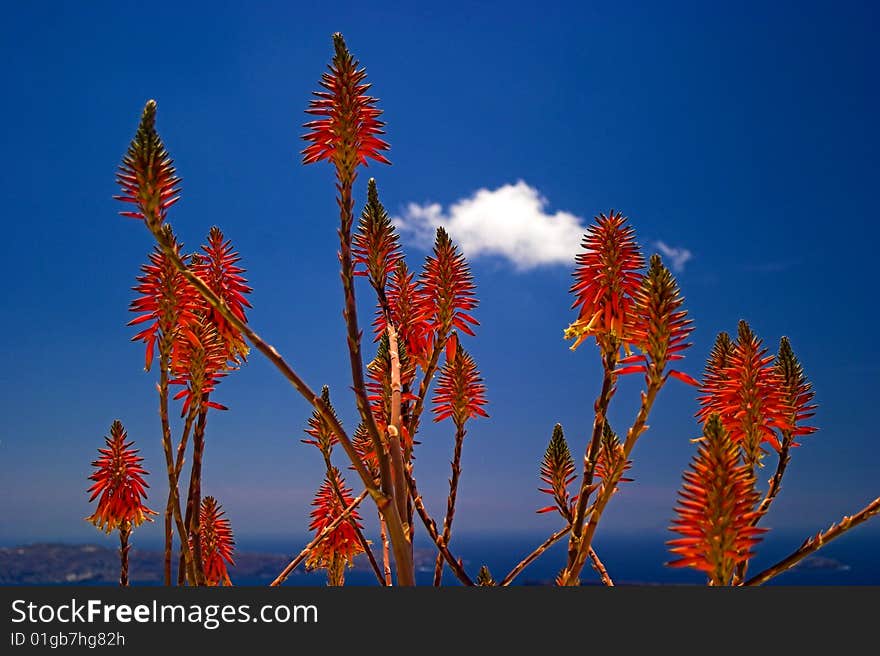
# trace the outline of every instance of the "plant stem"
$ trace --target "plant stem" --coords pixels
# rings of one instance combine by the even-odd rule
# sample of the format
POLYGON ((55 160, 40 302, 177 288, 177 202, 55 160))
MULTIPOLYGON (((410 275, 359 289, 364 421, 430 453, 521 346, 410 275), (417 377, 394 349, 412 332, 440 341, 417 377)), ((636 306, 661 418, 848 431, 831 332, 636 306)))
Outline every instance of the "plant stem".
POLYGON ((288 564, 270 585, 270 587, 276 587, 282 584, 300 563, 307 558, 311 550, 323 540, 345 520, 369 494, 369 490, 365 490, 357 497, 344 509, 342 513, 329 524, 305 546, 303 550, 288 564))
MULTIPOLYGON (((573 567, 569 567, 563 574, 562 579, 564 585, 576 585, 579 574, 582 569, 589 554, 591 543, 601 517, 616 489, 624 468, 620 468, 608 481, 604 481, 579 544, 573 567)), ((640 407, 634 422, 628 431, 624 446, 624 460, 628 460, 631 453, 638 439, 647 427, 646 423, 657 395, 664 384, 664 380, 660 372, 655 372, 649 381, 647 392, 642 392, 640 407)))
POLYGON ((397 333, 388 316, 387 331, 389 339, 391 401, 390 424, 388 428, 393 482, 398 512, 401 518, 407 517, 407 500, 409 496, 404 473, 404 465, 400 439, 401 433, 401 413, 402 395, 401 372, 397 333))
POLYGON ((131 532, 131 526, 130 522, 126 521, 119 526, 120 550, 120 587, 129 587, 129 579, 128 575, 129 569, 129 539, 131 532))
MULTIPOLYGON (((159 344, 160 358, 160 372, 159 393, 163 451, 165 456, 170 492, 173 496, 172 511, 181 544, 181 561, 187 574, 192 582, 196 581, 188 539, 188 533, 181 514, 178 488, 174 464, 172 457, 171 432, 168 416, 168 371, 170 363, 170 338, 163 334, 159 344)), ((173 254, 181 264, 185 267, 169 241, 167 250, 173 254)), ((171 543, 170 536, 166 534, 166 550, 170 548, 171 543)))
POLYGON ((752 525, 757 525, 758 523, 768 511, 771 505, 781 488, 781 483, 787 467, 791 459, 790 451, 793 439, 790 431, 784 431, 782 445, 776 470, 773 476, 768 483, 768 490, 757 511, 757 515, 752 525))
POLYGON ((437 548, 443 556, 457 578, 466 586, 474 586, 474 583, 464 569, 460 561, 455 558, 449 550, 447 545, 442 539, 438 532, 436 524, 427 511, 421 497, 418 492, 414 479, 408 468, 405 472, 409 486, 410 492, 416 512, 420 517, 429 535, 437 548))
POLYGON ((779 574, 793 567, 805 558, 819 549, 827 543, 867 520, 880 513, 880 496, 854 515, 843 517, 838 523, 831 526, 827 530, 807 539, 797 550, 784 559, 752 577, 742 585, 749 586, 761 585, 779 574))
MULTIPOLYGON (((178 445, 177 454, 174 469, 174 489, 179 490, 179 479, 183 464, 186 446, 191 428, 198 408, 200 404, 200 394, 197 394, 192 403, 186 417, 181 439, 178 445)), ((166 586, 171 586, 172 545, 167 541, 164 557, 164 580, 166 586)), ((171 532, 171 517, 173 513, 174 496, 170 486, 166 507, 165 524, 166 536, 171 532)), ((178 584, 182 583, 184 576, 183 558, 181 550, 178 578, 178 584)))
POLYGON ((586 548, 581 554, 582 535, 586 513, 593 482, 607 411, 616 389, 616 376, 614 372, 617 366, 618 354, 617 344, 615 343, 603 355, 603 380, 600 393, 594 404, 595 413, 592 434, 584 459, 584 465, 581 484, 574 516, 571 527, 568 552, 568 563, 560 576, 564 585, 576 585, 586 554, 586 548))
POLYGON ((423 411, 425 402, 431 383, 439 362, 439 358, 446 342, 447 336, 438 333, 434 342, 430 359, 424 371, 417 396, 412 411, 410 415, 408 428, 410 437, 414 438, 418 430, 420 418, 423 411))
POLYGON ((205 404, 208 398, 206 394, 199 413, 193 436, 193 460, 192 464, 185 521, 189 529, 189 533, 192 543, 192 555, 196 578, 196 585, 201 586, 205 585, 203 564, 201 551, 200 528, 201 482, 202 465, 205 443, 204 438, 208 408, 205 404))
MULTIPOLYGON (((463 424, 456 424, 454 455, 451 465, 452 473, 449 481, 450 489, 447 501, 447 509, 444 521, 442 538, 443 544, 448 544, 450 539, 452 524, 454 518, 457 493, 461 470, 460 466, 463 442, 466 432, 463 424)), ((438 588, 442 582, 443 562, 443 553, 438 553, 435 564, 433 585, 438 588)))
POLYGON ((529 565, 542 555, 546 550, 561 540, 566 535, 570 532, 571 526, 566 526, 553 534, 515 566, 498 584, 500 586, 509 586, 512 581, 529 565))
MULTIPOLYGON (((396 511, 396 505, 392 513, 388 508, 392 500, 377 487, 373 478, 358 455, 350 439, 341 424, 332 411, 292 368, 274 347, 261 338, 249 325, 229 309, 228 305, 213 292, 208 285, 189 269, 175 250, 171 241, 173 233, 158 228, 151 232, 164 254, 196 289, 210 306, 214 309, 231 325, 245 336, 251 344, 273 364, 291 384, 297 392, 311 404, 331 427, 380 512, 385 516, 393 544, 406 544, 407 540, 402 521, 396 511)), ((395 547, 395 558, 406 559, 406 548, 399 555, 395 547)), ((179 529, 183 526, 181 518, 179 529)))
POLYGON ((614 584, 605 566, 594 549, 590 546, 589 553, 589 557, 593 568, 599 575, 604 585, 610 587, 614 587, 614 584))
MULTIPOLYGON (((361 348, 361 332, 358 325, 354 279, 354 270, 351 246, 351 231, 353 220, 352 186, 355 176, 353 164, 337 163, 336 167, 339 195, 337 199, 340 210, 340 258, 344 298, 343 314, 347 330, 347 341, 353 388, 357 405, 361 418, 373 442, 379 467, 382 493, 392 501, 396 498, 389 460, 373 416, 366 391, 361 348)), ((397 504, 393 503, 385 512, 395 559, 398 584, 404 586, 415 585, 412 551, 397 504)))
POLYGON ((387 536, 387 529, 384 517, 379 513, 380 535, 382 546, 383 567, 385 586, 389 586, 393 585, 390 564, 389 542, 387 536))

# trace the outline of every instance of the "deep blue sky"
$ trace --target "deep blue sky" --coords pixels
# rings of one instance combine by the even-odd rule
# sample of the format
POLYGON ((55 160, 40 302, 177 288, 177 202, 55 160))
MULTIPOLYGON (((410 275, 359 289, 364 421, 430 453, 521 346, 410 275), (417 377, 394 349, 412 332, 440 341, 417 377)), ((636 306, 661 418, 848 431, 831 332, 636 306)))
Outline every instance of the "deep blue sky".
MULTIPOLYGON (((99 538, 85 522, 88 466, 113 418, 121 418, 142 449, 153 481, 152 507, 165 506, 154 375, 143 373, 143 347, 129 342, 130 286, 152 243, 142 226, 116 215, 114 172, 148 97, 159 101, 159 127, 183 177, 184 196, 170 218, 183 240, 194 248, 216 223, 240 249, 254 287, 252 325, 280 349, 313 386, 330 383, 347 426, 352 426, 336 257, 336 216, 330 167, 299 165, 304 108, 331 53, 330 33, 339 30, 368 71, 387 118, 393 167, 370 167, 391 213, 411 202, 444 204, 523 178, 549 200, 549 207, 586 217, 615 206, 630 216, 644 244, 659 239, 694 252, 679 280, 697 327, 684 369, 699 374, 714 336, 745 317, 774 350, 781 334, 789 335, 818 391, 820 431, 798 449, 768 524, 782 531, 816 531, 880 493, 875 397, 880 362, 875 345, 878 149, 877 6, 837 1, 832 3, 519 3, 472 3, 417 9, 413 4, 343 3, 295 8, 293 3, 20 3, 6 8, 0 30, 3 216, 4 366, 0 375, 0 542, 99 538)), ((492 419, 472 424, 465 450, 457 526, 464 532, 556 530, 558 521, 533 513, 545 500, 536 492, 538 463, 554 422, 562 422, 577 457, 583 450, 599 379, 593 346, 570 353, 561 333, 570 320, 569 267, 551 266, 523 273, 498 258, 472 262, 481 301, 479 338, 468 343, 486 378, 492 419)), ((306 528, 309 501, 323 474, 317 453, 298 442, 309 408, 257 354, 246 368, 223 382, 215 397, 231 409, 210 419, 204 491, 220 497, 241 540, 302 535, 306 528)), ((659 533, 667 526, 682 472, 693 452, 695 392, 670 382, 635 453, 634 478, 608 511, 603 531, 659 533)), ((433 512, 442 514, 452 442, 448 425, 424 431, 416 472, 433 512)), ((623 382, 611 416, 619 426, 636 412, 638 380, 623 382)), ((159 524, 141 530, 141 540, 157 540, 159 524)), ((419 266, 425 252, 409 247, 410 265, 419 266)))

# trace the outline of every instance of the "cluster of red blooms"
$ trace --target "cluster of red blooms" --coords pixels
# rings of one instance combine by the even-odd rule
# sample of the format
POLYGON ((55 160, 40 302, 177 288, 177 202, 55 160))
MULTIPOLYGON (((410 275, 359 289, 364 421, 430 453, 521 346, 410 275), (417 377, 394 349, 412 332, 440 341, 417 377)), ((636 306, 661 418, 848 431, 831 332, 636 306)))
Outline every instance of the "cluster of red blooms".
POLYGON ((230 523, 220 505, 214 497, 208 496, 202 500, 200 511, 200 527, 201 555, 206 584, 210 586, 227 586, 232 585, 227 569, 227 565, 234 566, 233 554, 235 543, 230 523))
MULTIPOLYGON (((313 568, 329 568, 334 565, 334 559, 341 558, 349 567, 353 562, 353 558, 364 551, 356 535, 355 527, 360 527, 360 517, 356 510, 350 513, 346 519, 338 524, 309 554, 306 565, 313 568)), ((350 488, 346 487, 337 468, 330 468, 312 503, 314 508, 311 514, 312 521, 308 529, 319 534, 332 524, 354 500, 350 488)))
POLYGON ((97 510, 86 520, 108 533, 118 529, 127 531, 142 524, 156 514, 145 505, 147 483, 143 480, 147 473, 141 465, 143 459, 133 447, 133 441, 127 441, 127 434, 121 422, 117 420, 112 423, 109 436, 105 438, 106 447, 99 450, 100 458, 92 463, 96 471, 88 478, 95 483, 87 490, 90 494, 89 503, 98 498, 97 510))

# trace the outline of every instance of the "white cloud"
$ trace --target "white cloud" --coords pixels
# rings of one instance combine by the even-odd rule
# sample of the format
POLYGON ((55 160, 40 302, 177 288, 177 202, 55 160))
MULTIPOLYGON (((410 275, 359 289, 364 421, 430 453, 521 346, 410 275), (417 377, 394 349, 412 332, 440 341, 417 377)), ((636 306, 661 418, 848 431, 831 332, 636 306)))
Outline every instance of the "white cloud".
POLYGON ((471 196, 457 201, 445 209, 439 204, 422 204, 410 203, 401 217, 394 218, 395 224, 402 233, 407 234, 424 244, 431 243, 436 227, 443 226, 468 257, 499 256, 509 260, 517 270, 527 270, 546 265, 572 265, 586 227, 583 219, 571 213, 560 211, 551 214, 547 212, 548 201, 534 188, 522 181, 492 190, 481 188, 471 196))
POLYGON ((677 247, 671 247, 662 241, 656 241, 654 244, 659 251, 670 264, 672 270, 678 273, 683 271, 686 263, 692 259, 693 255, 691 251, 685 248, 677 247))
MULTIPOLYGON (((439 203, 409 203, 401 216, 392 219, 401 233, 427 248, 432 242, 437 227, 443 226, 468 257, 494 256, 506 259, 519 271, 554 265, 573 266, 576 254, 580 251, 582 238, 587 228, 587 221, 577 215, 564 211, 548 212, 548 201, 537 190, 521 180, 514 184, 507 184, 493 190, 483 188, 445 208, 439 203)), ((653 243, 671 264, 672 269, 680 273, 693 254, 687 249, 670 247, 662 241, 653 243)))

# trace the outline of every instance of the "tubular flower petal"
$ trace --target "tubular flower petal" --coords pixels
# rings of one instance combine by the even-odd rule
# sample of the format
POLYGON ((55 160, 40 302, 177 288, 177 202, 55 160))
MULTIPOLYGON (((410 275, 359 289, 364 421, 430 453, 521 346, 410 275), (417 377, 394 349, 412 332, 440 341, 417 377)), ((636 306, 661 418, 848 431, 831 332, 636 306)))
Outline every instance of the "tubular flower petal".
MULTIPOLYGON (((141 267, 142 274, 137 277, 138 284, 132 289, 140 295, 130 304, 129 310, 138 314, 128 325, 147 324, 131 340, 146 343, 145 370, 150 371, 157 340, 163 335, 170 339, 174 339, 180 330, 197 321, 194 313, 200 303, 198 293, 157 246, 149 256, 149 262, 141 267)), ((174 247, 179 253, 180 245, 174 242, 174 247)))
POLYGON ((226 565, 234 566, 233 554, 235 544, 230 522, 221 506, 213 496, 207 496, 202 500, 200 510, 200 530, 201 550, 203 567, 206 583, 210 586, 232 586, 226 565))
POLYGON ((635 309, 635 298, 640 288, 642 276, 638 271, 644 267, 644 261, 635 238, 634 230, 626 223, 627 219, 620 213, 612 210, 608 216, 600 214, 589 228, 582 242, 583 250, 576 258, 577 267, 573 275, 575 280, 569 291, 576 296, 572 308, 578 310, 578 318, 565 332, 565 339, 575 339, 571 349, 575 350, 587 337, 594 336, 603 349, 610 345, 605 343, 609 337, 627 344, 630 340, 629 329, 633 320, 635 309))
MULTIPOLYGON (((202 246, 202 253, 193 257, 192 269, 229 308, 234 315, 243 322, 247 322, 245 308, 252 307, 244 296, 252 291, 242 274, 246 271, 238 265, 241 258, 219 228, 215 226, 209 232, 207 244, 202 246)), ((217 310, 209 307, 207 311, 211 321, 226 344, 230 360, 234 362, 245 361, 249 348, 241 333, 225 320, 217 310)))
POLYGON ((742 446, 745 462, 753 467, 760 466, 763 455, 762 443, 768 443, 778 451, 781 446, 774 429, 790 430, 789 419, 782 390, 783 382, 773 364, 773 356, 767 356, 767 350, 745 321, 740 321, 737 342, 730 347, 720 337, 710 358, 700 397, 701 409, 696 415, 703 423, 713 414, 718 414, 725 430, 729 432, 733 441, 742 446), (726 354, 720 349, 729 349, 726 354))
POLYGON ((119 212, 124 216, 145 220, 151 230, 158 230, 164 221, 169 208, 179 200, 180 189, 173 162, 155 128, 156 104, 155 100, 149 100, 145 105, 137 131, 118 169, 116 179, 123 193, 113 198, 134 205, 134 210, 119 212))
POLYGON ((680 557, 668 565, 675 567, 692 567, 707 573, 713 585, 728 585, 737 565, 751 557, 753 546, 759 542, 764 529, 752 525, 757 515, 755 509, 759 496, 754 487, 751 467, 740 463, 739 448, 723 425, 717 414, 713 414, 706 422, 698 451, 684 475, 679 504, 671 530, 683 537, 669 541, 670 551, 680 557))
POLYGON ((782 396, 787 416, 787 422, 791 427, 792 436, 807 435, 817 431, 815 427, 806 426, 802 423, 812 417, 817 406, 812 403, 815 395, 812 385, 805 374, 802 366, 792 349, 788 337, 782 337, 779 350, 774 367, 777 374, 782 382, 782 396))
POLYGON ((362 265, 364 269, 356 270, 355 275, 367 276, 382 301, 386 299, 386 289, 389 275, 393 273, 402 257, 398 234, 378 196, 375 180, 371 178, 368 184, 368 201, 361 215, 357 231, 353 238, 353 252, 355 265, 362 265))
POLYGON ((149 473, 141 467, 143 458, 138 455, 138 450, 132 449, 133 441, 127 442, 127 434, 121 422, 117 420, 111 424, 110 437, 105 437, 106 448, 98 449, 100 457, 91 464, 96 470, 89 478, 93 483, 88 490, 90 503, 98 498, 97 509, 86 520, 108 533, 125 526, 136 527, 147 521, 152 521, 150 516, 158 514, 145 506, 147 484, 143 478, 149 473))
MULTIPOLYGON (((633 343, 637 345, 644 355, 624 359, 623 364, 642 362, 642 365, 623 367, 617 374, 644 372, 649 382, 651 377, 661 378, 668 363, 682 358, 682 352, 692 345, 686 341, 693 329, 692 322, 687 316, 687 311, 682 309, 684 300, 672 274, 662 263, 660 256, 655 254, 651 258, 648 271, 635 295, 635 310, 631 318, 630 337, 633 343)), ((669 374, 699 387, 699 382, 680 372, 672 370, 669 374)))
MULTIPOLYGON (((360 527, 360 516, 355 510, 319 543, 311 551, 305 565, 310 568, 330 568, 338 558, 342 558, 348 566, 353 566, 353 558, 364 551, 357 537, 354 526, 360 527)), ((312 522, 309 527, 316 535, 336 519, 354 499, 350 489, 346 486, 337 468, 332 468, 328 473, 318 491, 312 505, 314 509, 311 513, 312 522), (337 485, 342 493, 341 502, 334 489, 337 485)))
POLYGON ((437 230, 432 254, 426 258, 420 279, 420 283, 423 290, 424 313, 431 327, 443 340, 454 327, 473 337, 474 333, 471 326, 476 326, 480 323, 468 313, 479 305, 475 295, 475 287, 468 263, 443 228, 439 226, 437 230))
POLYGON ((463 426, 468 419, 479 416, 489 417, 483 408, 487 403, 483 381, 473 359, 457 341, 456 351, 453 358, 448 359, 440 371, 436 390, 433 399, 433 410, 435 423, 452 416, 456 426, 463 426))
POLYGON ((544 455, 540 470, 541 481, 549 487, 539 488, 540 492, 551 495, 556 505, 539 509, 537 513, 542 513, 557 510, 566 520, 571 521, 571 498, 568 488, 575 478, 575 465, 560 424, 556 424, 544 455))
POLYGON ((366 94, 371 85, 366 82, 366 72, 353 57, 347 48, 341 33, 333 36, 335 53, 327 73, 323 74, 320 85, 324 90, 316 92, 305 113, 319 117, 303 125, 309 131, 303 137, 309 144, 302 152, 304 165, 324 160, 332 161, 339 169, 347 171, 351 175, 358 164, 366 165, 368 157, 385 164, 391 164, 382 153, 390 148, 380 137, 384 123, 378 119, 383 112, 375 107, 377 99, 366 94))

